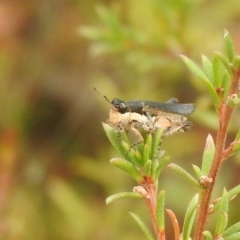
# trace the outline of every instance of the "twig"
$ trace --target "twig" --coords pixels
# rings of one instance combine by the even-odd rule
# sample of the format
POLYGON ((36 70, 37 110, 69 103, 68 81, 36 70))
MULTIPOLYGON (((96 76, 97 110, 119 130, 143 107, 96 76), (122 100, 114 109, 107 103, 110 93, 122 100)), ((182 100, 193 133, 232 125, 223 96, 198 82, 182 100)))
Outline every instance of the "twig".
POLYGON ((146 202, 151 218, 152 223, 154 230, 155 233, 157 237, 157 240, 165 240, 165 233, 160 231, 160 230, 158 227, 157 219, 156 214, 156 197, 157 199, 156 187, 152 179, 150 178, 146 178, 142 185, 147 191, 148 193, 148 198, 146 198, 146 202))

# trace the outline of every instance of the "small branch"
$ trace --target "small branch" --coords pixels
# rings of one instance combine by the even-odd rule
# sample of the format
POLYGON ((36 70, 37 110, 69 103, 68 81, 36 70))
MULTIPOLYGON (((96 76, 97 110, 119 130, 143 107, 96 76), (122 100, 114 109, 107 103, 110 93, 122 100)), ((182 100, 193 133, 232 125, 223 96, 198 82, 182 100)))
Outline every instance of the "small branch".
POLYGON ((238 144, 240 144, 240 141, 233 141, 228 148, 225 149, 223 153, 223 161, 227 159, 233 152, 234 145, 235 146, 238 144))
POLYGON ((148 193, 148 198, 146 198, 146 202, 151 218, 151 219, 155 234, 157 236, 157 240, 165 240, 165 233, 160 231, 160 230, 158 227, 157 219, 156 214, 156 200, 157 198, 156 187, 153 180, 150 178, 146 178, 142 185, 146 190, 148 193))
POLYGON ((149 210, 149 211, 155 234, 157 235, 158 233, 157 221, 156 216, 156 192, 155 187, 152 180, 148 178, 146 178, 142 185, 146 190, 148 193, 148 198, 146 198, 146 203, 149 210))

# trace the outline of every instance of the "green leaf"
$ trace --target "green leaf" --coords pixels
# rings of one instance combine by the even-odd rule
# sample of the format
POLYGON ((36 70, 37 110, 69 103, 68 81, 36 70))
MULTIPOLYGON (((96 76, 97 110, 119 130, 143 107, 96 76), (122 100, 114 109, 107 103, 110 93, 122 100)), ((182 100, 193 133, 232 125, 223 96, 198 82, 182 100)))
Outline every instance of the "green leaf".
POLYGON ((126 151, 129 157, 131 162, 136 166, 138 167, 142 167, 144 163, 143 160, 143 158, 141 154, 138 150, 133 148, 134 147, 131 147, 126 151))
POLYGON ((161 191, 158 196, 157 201, 156 213, 158 225, 158 229, 159 228, 161 232, 164 232, 165 228, 164 215, 165 196, 165 191, 161 191))
POLYGON ((168 165, 168 168, 172 169, 182 176, 184 178, 189 182, 195 186, 201 188, 200 184, 198 182, 195 178, 182 168, 179 166, 175 164, 172 163, 168 165))
POLYGON ((205 236, 206 240, 212 240, 213 238, 211 232, 207 231, 204 231, 203 234, 205 236))
POLYGON ((103 123, 102 123, 106 134, 109 140, 113 146, 123 157, 125 159, 129 161, 131 161, 131 160, 125 149, 122 144, 121 141, 122 140, 126 142, 128 142, 128 138, 127 138, 125 133, 119 133, 121 134, 121 138, 119 138, 119 136, 115 131, 109 124, 103 123))
MULTIPOLYGON (((233 188, 227 192, 228 201, 229 201, 240 193, 240 185, 237 186, 233 188)), ((217 205, 216 203, 213 210, 215 212, 216 210, 220 208, 221 201, 220 201, 218 203, 217 201, 217 205)))
POLYGON ((223 239, 226 240, 239 240, 240 238, 240 232, 233 234, 223 239))
POLYGON ((199 194, 196 194, 192 199, 189 204, 185 215, 183 227, 183 231, 182 236, 183 236, 183 240, 188 240, 190 236, 192 230, 193 224, 195 217, 196 213, 196 209, 198 205, 198 202, 199 194))
POLYGON ((239 141, 240 139, 240 129, 236 135, 235 140, 235 141, 239 141))
POLYGON ((151 232, 143 222, 138 215, 135 214, 130 212, 130 214, 140 227, 146 236, 148 240, 154 240, 154 238, 151 232))
POLYGON ((215 152, 215 148, 214 141, 211 135, 210 134, 207 136, 206 143, 203 155, 202 164, 202 171, 203 175, 208 175, 210 169, 212 165, 213 160, 215 152))
POLYGON ((212 83, 213 84, 214 84, 214 80, 213 69, 211 61, 206 57, 207 56, 202 55, 202 61, 204 72, 208 78, 212 83))
POLYGON ((159 161, 163 161, 159 159, 164 155, 165 151, 160 151, 160 147, 162 138, 162 133, 163 133, 162 129, 158 129, 153 135, 152 141, 151 152, 151 156, 150 156, 153 162, 152 167, 152 173, 151 173, 154 179, 156 179, 156 170, 159 165, 159 161))
POLYGON ((122 193, 117 193, 112 195, 108 197, 107 196, 106 203, 108 205, 113 202, 120 199, 131 198, 139 199, 143 199, 143 196, 141 194, 133 192, 120 192, 122 193))
POLYGON ((192 72, 195 75, 202 80, 208 82, 206 83, 212 86, 211 82, 205 74, 198 66, 198 65, 193 62, 192 60, 187 57, 183 55, 180 55, 185 63, 192 72))
POLYGON ((218 229, 215 229, 219 232, 218 233, 217 235, 221 235, 225 229, 227 225, 228 219, 228 214, 226 212, 222 212, 220 216, 219 214, 217 225, 218 229), (219 221, 219 225, 218 223, 219 221))
POLYGON ((239 71, 240 65, 240 56, 238 56, 234 58, 233 63, 233 70, 237 71, 238 69, 239 71))
POLYGON ((229 200, 240 193, 240 185, 237 185, 237 186, 228 191, 227 196, 228 194, 228 198, 229 200))
MULTIPOLYGON (((120 141, 123 148, 126 153, 129 153, 129 151, 131 148, 130 144, 127 142, 120 139, 122 138, 119 138, 119 142, 120 141)), ((119 135, 118 137, 120 137, 119 135)))
POLYGON ((240 148, 240 140, 239 140, 235 142, 233 142, 233 146, 232 151, 230 155, 230 156, 235 154, 235 153, 239 152, 240 148))
POLYGON ((239 232, 240 230, 240 222, 238 222, 228 228, 223 232, 222 237, 226 238, 227 237, 233 235, 231 234, 235 234, 239 232))
POLYGON ((223 96, 225 100, 228 95, 231 84, 231 78, 230 74, 226 71, 223 75, 222 77, 222 81, 223 95, 223 96))
POLYGON ((148 160, 143 167, 143 171, 146 176, 151 176, 152 168, 152 160, 148 160))
POLYGON ((139 161, 137 162, 141 162, 141 167, 143 164, 143 157, 139 150, 137 148, 134 152, 135 158, 139 161))
POLYGON ((151 134, 147 134, 147 136, 144 144, 143 155, 143 163, 146 163, 150 158, 151 160, 151 152, 152 140, 152 136, 151 134))
POLYGON ((224 32, 224 40, 225 48, 228 59, 230 63, 232 63, 235 57, 234 48, 233 42, 231 37, 228 31, 226 29, 224 32))
POLYGON ((201 169, 197 166, 192 164, 193 169, 197 178, 200 179, 200 178, 203 174, 201 169))
POLYGON ((224 69, 221 61, 216 54, 213 59, 213 71, 215 86, 217 88, 221 88, 222 84, 222 79, 223 73, 225 69, 224 69))
POLYGON ((124 159, 118 158, 114 158, 110 160, 110 163, 115 166, 119 168, 127 173, 135 180, 139 183, 143 180, 143 176, 141 176, 140 172, 136 169, 134 165, 128 161, 124 159))
POLYGON ((229 62, 225 55, 220 52, 216 51, 215 50, 214 55, 219 56, 217 57, 221 60, 222 64, 226 67, 225 68, 230 75, 232 74, 232 68, 231 70, 229 62))
POLYGON ((202 70, 191 60, 188 57, 181 55, 182 58, 185 63, 192 72, 195 75, 204 83, 213 99, 214 103, 214 104, 216 108, 220 106, 220 100, 216 91, 212 83, 211 82, 202 70))
POLYGON ((157 154, 159 150, 159 148, 161 144, 162 135, 163 131, 162 129, 158 129, 153 135, 152 139, 152 143, 151 147, 152 147, 151 151, 151 155, 150 159, 152 159, 152 160, 156 158, 158 154, 157 154))
POLYGON ((224 189, 223 195, 220 202, 219 215, 217 219, 216 227, 215 231, 215 235, 221 235, 224 231, 227 225, 228 219, 228 198, 227 191, 224 189))
POLYGON ((170 158, 171 157, 167 156, 163 158, 159 161, 159 164, 153 173, 153 175, 154 179, 158 179, 163 169, 168 163, 170 159, 170 158))

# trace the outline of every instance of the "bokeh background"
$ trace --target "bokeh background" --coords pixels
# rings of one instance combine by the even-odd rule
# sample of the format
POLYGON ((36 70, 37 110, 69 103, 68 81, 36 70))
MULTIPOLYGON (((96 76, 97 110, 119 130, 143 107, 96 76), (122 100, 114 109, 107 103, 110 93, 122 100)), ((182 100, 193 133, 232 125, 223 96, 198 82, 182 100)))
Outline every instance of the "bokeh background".
MULTIPOLYGON (((0 179, 0 238, 10 240, 75 240, 79 239, 120 240, 145 239, 141 231, 127 212, 136 212, 150 225, 149 218, 143 200, 122 200, 109 206, 105 206, 105 198, 111 194, 122 191, 131 191, 135 183, 124 173, 110 165, 109 159, 118 155, 107 140, 101 124, 108 117, 109 105, 92 89, 95 87, 110 99, 116 97, 127 100, 134 99, 145 99, 157 101, 166 101, 174 96, 181 102, 195 102, 198 110, 189 117, 195 126, 188 134, 176 134, 165 139, 162 146, 171 157, 171 161, 192 171, 191 164, 200 164, 206 138, 209 132, 216 137, 217 121, 209 95, 199 81, 192 76, 178 55, 184 54, 200 63, 201 54, 211 57, 214 50, 223 51, 223 34, 225 27, 231 33, 238 54, 240 50, 240 3, 235 0, 222 1, 216 0, 121 0, 51 0, 1 0, 0 5, 0 179)), ((166 207, 174 210, 181 224, 186 207, 196 190, 169 170, 165 169, 160 179, 159 187, 166 190, 166 207)), ((223 165, 215 192, 216 198, 222 191, 224 185, 228 190, 240 182, 239 171, 240 158, 237 156, 223 165)), ((230 223, 239 220, 239 197, 232 201, 230 223)), ((240 126, 239 119, 240 113, 236 110, 230 130, 229 141, 233 139, 235 133, 240 126)), ((172 229, 169 220, 166 216, 167 234, 171 240, 172 229)))

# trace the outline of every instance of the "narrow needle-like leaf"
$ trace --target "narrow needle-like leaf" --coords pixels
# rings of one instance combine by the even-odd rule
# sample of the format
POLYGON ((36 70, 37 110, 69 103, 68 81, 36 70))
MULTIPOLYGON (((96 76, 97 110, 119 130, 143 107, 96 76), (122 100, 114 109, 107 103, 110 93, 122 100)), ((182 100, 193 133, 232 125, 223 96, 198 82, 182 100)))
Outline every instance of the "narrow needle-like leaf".
POLYGON ((152 139, 152 135, 150 134, 148 134, 146 138, 146 140, 144 144, 143 155, 143 163, 146 163, 150 158, 151 160, 151 151, 152 139))
POLYGON ((235 233, 229 236, 224 238, 224 240, 239 240, 240 238, 240 232, 236 233, 235 233))
POLYGON ((122 193, 117 193, 112 195, 108 197, 107 196, 106 203, 107 205, 117 200, 127 198, 133 198, 142 199, 144 197, 141 194, 133 192, 120 192, 122 193))
POLYGON ((162 190, 159 194, 157 200, 156 216, 157 216, 158 227, 162 233, 163 232, 165 231, 164 227, 165 229, 164 216, 164 212, 165 196, 165 191, 162 190))
POLYGON ((224 238, 236 233, 240 231, 240 222, 236 223, 224 231, 222 235, 224 238))
POLYGON ((182 58, 185 63, 192 72, 195 75, 204 83, 213 99, 216 108, 217 107, 220 105, 220 100, 218 95, 212 83, 205 74, 192 60, 187 57, 183 55, 181 55, 182 58))
POLYGON ((219 211, 219 215, 217 219, 216 227, 215 231, 215 235, 221 235, 225 229, 227 225, 228 219, 228 198, 227 191, 224 189, 223 195, 221 199, 219 211))
POLYGON ((155 170, 153 174, 154 178, 155 178, 157 179, 160 175, 164 167, 168 164, 170 158, 171 157, 167 156, 163 158, 162 158, 159 163, 159 164, 156 169, 153 170, 155 170))
POLYGON ((163 130, 162 129, 158 129, 153 135, 152 139, 152 143, 151 156, 150 155, 151 159, 155 159, 159 150, 159 147, 161 142, 162 134, 163 130))
POLYGON ((179 240, 180 238, 180 229, 176 216, 173 212, 172 210, 168 209, 166 209, 167 212, 171 220, 173 226, 174 232, 174 240, 179 240))
POLYGON ((205 147, 203 155, 202 166, 202 171, 203 175, 208 175, 210 169, 212 165, 213 157, 214 157, 215 149, 214 141, 211 135, 209 134, 207 138, 205 147))
POLYGON ((154 240, 154 238, 151 232, 140 218, 139 216, 131 212, 130 213, 130 214, 140 227, 146 236, 148 240, 154 240))
POLYGON ((193 164, 192 165, 193 169, 197 178, 200 179, 200 178, 203 174, 201 169, 197 166, 193 164))
POLYGON ((172 163, 168 165, 168 168, 172 169, 182 176, 184 178, 189 182, 195 186, 197 187, 201 187, 197 180, 191 175, 181 167, 175 164, 172 163))
POLYGON ((199 195, 198 194, 194 195, 194 196, 190 202, 185 215, 183 227, 183 231, 182 236, 183 236, 183 240, 188 240, 190 236, 192 229, 193 223, 196 213, 196 207, 197 209, 199 195))
POLYGON ((234 47, 233 42, 229 33, 226 29, 224 32, 224 40, 226 53, 228 57, 229 62, 231 62, 232 63, 235 56, 234 49, 234 47))
POLYGON ((213 238, 211 232, 207 231, 204 231, 203 234, 205 236, 206 240, 212 240, 213 238))
MULTIPOLYGON (((103 126, 103 127, 109 140, 113 146, 124 158, 125 159, 129 161, 131 161, 131 160, 125 149, 121 143, 120 138, 119 140, 119 136, 109 124, 103 123, 102 122, 103 126)), ((126 140, 128 140, 124 138, 124 142, 126 140)))
POLYGON ((206 56, 202 55, 202 62, 204 70, 204 72, 208 78, 213 84, 214 82, 214 78, 212 64, 211 62, 206 56))
POLYGON ((115 166, 128 173, 132 178, 138 182, 138 183, 142 181, 143 178, 140 173, 135 167, 133 164, 128 161, 124 159, 118 158, 114 158, 110 160, 110 163, 115 166))

